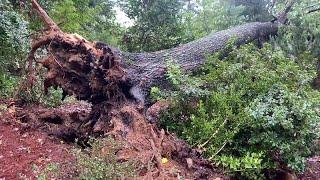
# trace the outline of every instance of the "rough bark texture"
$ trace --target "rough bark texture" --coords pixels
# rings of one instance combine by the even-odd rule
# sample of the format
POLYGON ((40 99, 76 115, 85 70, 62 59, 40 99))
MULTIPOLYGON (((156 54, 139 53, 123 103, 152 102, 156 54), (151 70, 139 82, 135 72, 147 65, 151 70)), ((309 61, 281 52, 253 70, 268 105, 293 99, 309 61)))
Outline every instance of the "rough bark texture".
POLYGON ((191 71, 201 66, 205 61, 205 56, 209 55, 224 49, 229 41, 234 38, 236 39, 236 46, 257 40, 266 38, 277 33, 278 28, 278 24, 269 22, 259 23, 261 22, 255 22, 246 24, 226 30, 214 33, 208 36, 181 46, 175 48, 149 53, 130 53, 124 52, 120 53, 121 59, 123 60, 128 73, 129 80, 131 84, 140 86, 141 89, 145 96, 151 86, 158 86, 165 81, 166 65, 166 60, 171 60, 181 66, 182 69, 186 71, 191 71))

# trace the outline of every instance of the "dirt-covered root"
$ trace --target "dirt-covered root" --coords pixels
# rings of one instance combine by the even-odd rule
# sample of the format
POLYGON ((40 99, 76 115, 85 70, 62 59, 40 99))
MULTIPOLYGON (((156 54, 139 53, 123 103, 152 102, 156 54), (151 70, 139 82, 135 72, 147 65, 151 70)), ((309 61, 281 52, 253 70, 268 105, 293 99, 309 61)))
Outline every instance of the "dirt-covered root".
POLYGON ((53 88, 61 87, 63 90, 65 95, 74 95, 81 100, 87 100, 93 104, 97 104, 103 101, 110 100, 114 100, 123 101, 129 90, 127 86, 125 70, 119 66, 120 61, 115 53, 111 48, 104 44, 98 43, 90 43, 80 36, 76 34, 57 33, 54 37, 51 38, 48 47, 49 52, 47 58, 37 62, 44 66, 47 70, 44 81, 45 91, 50 87, 55 87, 53 88))
POLYGON ((159 130, 156 126, 148 123, 144 115, 137 110, 134 104, 127 104, 114 111, 114 114, 111 121, 113 126, 113 130, 106 134, 111 134, 119 141, 125 144, 125 148, 118 152, 119 159, 124 160, 136 159, 143 165, 143 169, 141 170, 141 174, 149 179, 156 178, 164 179, 175 178, 179 176, 187 178, 203 179, 211 179, 215 177, 219 177, 218 173, 214 172, 214 167, 207 161, 202 158, 200 153, 190 148, 184 141, 180 140, 173 135, 163 130, 159 130), (163 159, 168 158, 168 163, 163 163, 163 159))
MULTIPOLYGON (((15 117, 22 122, 29 125, 29 128, 34 128, 41 129, 51 135, 62 139, 68 142, 74 142, 77 138, 85 147, 89 136, 93 136, 101 138, 109 136, 113 137, 117 143, 121 144, 122 148, 116 154, 119 162, 128 161, 135 161, 139 166, 139 177, 146 179, 175 179, 179 177, 183 177, 191 179, 213 179, 221 176, 209 162, 203 159, 200 152, 189 147, 184 141, 180 140, 173 135, 163 130, 159 130, 155 125, 149 124, 145 117, 139 108, 137 108, 135 103, 128 103, 110 108, 108 116, 101 116, 95 126, 101 125, 98 133, 93 133, 93 129, 89 129, 91 130, 83 128, 92 114, 92 107, 88 104, 84 103, 69 105, 64 105, 58 108, 45 108, 37 106, 18 108, 15 113, 15 117), (169 160, 166 162, 162 160, 169 160)), ((108 150, 108 147, 103 148, 108 150)))
POLYGON ((45 132, 49 135, 56 137, 65 141, 65 142, 72 143, 78 139, 82 141, 82 142, 86 142, 88 140, 84 137, 88 137, 87 133, 83 131, 79 128, 84 122, 87 122, 87 119, 90 115, 91 109, 91 105, 82 101, 81 103, 63 105, 58 108, 46 108, 42 106, 36 105, 30 105, 20 106, 14 105, 14 117, 17 121, 21 122, 23 126, 27 129, 39 129, 45 132))

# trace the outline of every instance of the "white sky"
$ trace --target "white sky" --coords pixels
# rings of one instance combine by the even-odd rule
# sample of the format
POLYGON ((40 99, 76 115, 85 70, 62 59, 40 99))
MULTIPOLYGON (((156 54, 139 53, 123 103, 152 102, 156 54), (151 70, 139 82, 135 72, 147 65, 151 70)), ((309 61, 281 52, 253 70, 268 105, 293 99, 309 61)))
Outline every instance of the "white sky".
POLYGON ((114 9, 116 12, 116 21, 125 27, 129 27, 133 25, 134 23, 134 21, 127 17, 125 13, 118 7, 115 7, 114 9))
MULTIPOLYGON (((125 13, 121 10, 121 8, 116 6, 115 8, 114 6, 114 9, 116 13, 116 21, 121 24, 121 25, 125 27, 129 27, 134 25, 134 20, 131 19, 127 17, 125 13)), ((191 3, 198 8, 201 8, 198 4, 196 0, 191 0, 191 3)))

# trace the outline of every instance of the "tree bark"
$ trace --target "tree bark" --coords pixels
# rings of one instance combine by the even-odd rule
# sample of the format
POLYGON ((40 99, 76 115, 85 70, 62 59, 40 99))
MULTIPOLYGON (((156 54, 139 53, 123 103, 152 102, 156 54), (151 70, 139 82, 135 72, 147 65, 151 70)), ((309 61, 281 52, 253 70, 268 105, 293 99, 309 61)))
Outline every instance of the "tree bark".
POLYGON ((213 33, 208 36, 186 44, 170 49, 148 53, 136 53, 120 52, 119 54, 127 71, 129 79, 132 85, 137 86, 137 89, 141 89, 142 95, 147 95, 149 89, 153 86, 162 86, 166 81, 166 77, 165 75, 167 70, 166 61, 170 60, 179 65, 186 72, 194 70, 205 63, 206 56, 217 52, 224 49, 229 41, 234 38, 236 45, 239 45, 251 42, 255 40, 264 39, 276 34, 278 30, 278 24, 270 22, 252 22, 254 23, 249 23, 226 30, 213 33))

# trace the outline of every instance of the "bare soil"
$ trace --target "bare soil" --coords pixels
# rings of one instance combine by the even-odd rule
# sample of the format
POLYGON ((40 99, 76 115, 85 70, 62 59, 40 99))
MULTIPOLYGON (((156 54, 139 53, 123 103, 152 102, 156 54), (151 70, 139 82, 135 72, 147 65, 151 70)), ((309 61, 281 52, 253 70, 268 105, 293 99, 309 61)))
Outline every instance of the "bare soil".
POLYGON ((73 165, 75 161, 75 159, 70 151, 73 147, 60 141, 48 136, 47 134, 36 129, 32 129, 25 124, 18 121, 16 119, 11 112, 0 112, 0 163, 0 180, 27 179, 35 179, 41 175, 45 170, 45 168, 51 164, 57 165, 59 168, 61 178, 68 179, 74 179, 75 175, 77 174, 73 165))

